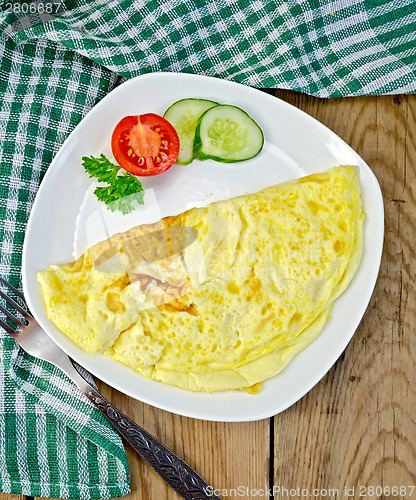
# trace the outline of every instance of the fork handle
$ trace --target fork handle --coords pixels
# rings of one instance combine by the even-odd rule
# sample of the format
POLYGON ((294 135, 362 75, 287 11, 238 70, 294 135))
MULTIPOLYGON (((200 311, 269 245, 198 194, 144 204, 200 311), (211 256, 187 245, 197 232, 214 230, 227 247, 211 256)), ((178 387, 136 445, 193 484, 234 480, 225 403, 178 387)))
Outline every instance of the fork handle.
POLYGON ((220 500, 220 498, 214 494, 214 490, 185 462, 146 431, 130 419, 108 401, 97 391, 93 387, 89 386, 81 391, 103 414, 112 424, 115 428, 146 462, 183 498, 187 500, 200 500, 213 499, 220 500))

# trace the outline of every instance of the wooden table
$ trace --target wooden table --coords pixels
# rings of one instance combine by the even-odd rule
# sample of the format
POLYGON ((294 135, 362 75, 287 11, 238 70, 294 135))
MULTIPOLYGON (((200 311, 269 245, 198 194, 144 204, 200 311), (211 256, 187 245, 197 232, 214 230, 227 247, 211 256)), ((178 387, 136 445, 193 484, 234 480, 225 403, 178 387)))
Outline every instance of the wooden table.
MULTIPOLYGON (((271 498, 264 489, 276 486, 290 490, 274 495, 276 499, 287 498, 328 498, 366 498, 416 499, 416 487, 412 494, 410 486, 416 485, 416 301, 415 287, 416 259, 416 96, 383 96, 323 100, 291 91, 268 91, 314 116, 351 145, 373 170, 379 181, 384 195, 386 228, 384 250, 379 278, 367 312, 348 347, 328 374, 299 402, 281 414, 269 419, 247 423, 214 423, 177 416, 151 407, 129 398, 99 382, 101 392, 123 411, 187 461, 211 484, 223 491, 222 498, 271 498), (407 486, 406 495, 387 487, 407 486), (244 496, 230 490, 240 488, 240 492, 250 491, 244 496)), ((133 490, 126 500, 159 500, 180 498, 134 452, 127 449, 133 490)), ((21 497, 0 494, 0 500, 16 500, 21 497)))

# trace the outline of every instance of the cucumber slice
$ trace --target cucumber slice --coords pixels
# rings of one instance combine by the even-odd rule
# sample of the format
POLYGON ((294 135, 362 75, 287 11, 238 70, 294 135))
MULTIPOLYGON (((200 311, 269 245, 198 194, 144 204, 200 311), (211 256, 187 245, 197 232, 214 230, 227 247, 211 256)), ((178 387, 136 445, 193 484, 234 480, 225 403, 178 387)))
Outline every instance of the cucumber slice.
POLYGON ((262 131, 255 121, 245 112, 239 108, 231 105, 220 105, 209 109, 202 115, 198 123, 195 134, 194 149, 194 157, 202 160, 210 158, 222 162, 235 162, 249 159, 257 155, 261 150, 264 143, 264 139, 262 131))
POLYGON ((180 151, 176 163, 184 165, 191 163, 193 159, 193 146, 196 126, 201 115, 208 109, 218 105, 216 102, 208 100, 190 98, 180 100, 171 105, 164 114, 164 118, 170 122, 173 126, 178 134, 180 143, 180 151))

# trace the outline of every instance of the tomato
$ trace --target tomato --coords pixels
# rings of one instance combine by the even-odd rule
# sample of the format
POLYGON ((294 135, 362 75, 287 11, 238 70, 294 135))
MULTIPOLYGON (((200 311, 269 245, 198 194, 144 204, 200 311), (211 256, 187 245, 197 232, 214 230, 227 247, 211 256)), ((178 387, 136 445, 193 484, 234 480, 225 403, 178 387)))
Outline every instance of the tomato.
POLYGON ((176 160, 178 156, 180 148, 178 134, 170 123, 162 117, 155 114, 149 113, 147 114, 132 116, 126 116, 118 123, 113 132, 111 142, 111 146, 114 157, 120 166, 127 171, 137 176, 149 176, 159 174, 170 168, 176 160))

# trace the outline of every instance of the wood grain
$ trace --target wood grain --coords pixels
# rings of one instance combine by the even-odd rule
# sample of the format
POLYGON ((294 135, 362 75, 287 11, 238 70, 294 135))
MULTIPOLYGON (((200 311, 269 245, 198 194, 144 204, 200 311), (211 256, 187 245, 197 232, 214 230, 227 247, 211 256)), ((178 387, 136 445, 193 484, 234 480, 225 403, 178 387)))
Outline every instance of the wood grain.
MULTIPOLYGON (((99 387, 105 397, 190 463, 215 488, 230 490, 241 485, 255 490, 275 486, 296 489, 325 489, 324 493, 317 493, 309 498, 359 498, 360 487, 408 486, 416 484, 416 359, 416 299, 414 279, 416 272, 416 96, 394 96, 366 97, 324 100, 293 92, 267 91, 300 108, 326 125, 353 147, 371 167, 380 183, 384 195, 386 228, 384 249, 379 279, 367 311, 353 339, 329 373, 299 402, 273 419, 247 423, 213 423, 177 416, 151 407, 129 398, 99 382, 99 387), (344 487, 355 488, 354 494, 346 494, 344 487), (331 494, 330 489, 337 489, 339 495, 331 494)), ((180 498, 131 450, 127 449, 133 488, 126 500, 167 500, 180 498)), ((416 498, 416 491, 410 496, 393 494, 371 495, 367 492, 367 498, 416 498)), ((20 496, 0 495, 0 500, 20 500, 20 496)), ((276 494, 274 498, 290 498, 287 494, 276 494)), ((305 498, 292 492, 291 498, 305 498)), ((241 498, 229 493, 228 498, 241 498)), ((253 493, 245 498, 256 498, 253 493)))
MULTIPOLYGON (((297 106, 318 119, 341 137, 359 153, 372 169, 379 181, 383 192, 385 205, 385 243, 379 279, 368 309, 353 339, 339 360, 325 378, 297 404, 282 414, 275 417, 274 484, 288 488, 323 489, 337 488, 340 498, 357 498, 364 487, 416 485, 416 381, 415 370, 416 338, 414 332, 416 316, 415 276, 416 210, 415 132, 416 96, 388 96, 330 100, 326 101, 288 92, 278 92, 277 96, 297 106), (346 495, 344 487, 355 488, 355 495, 346 495)), ((376 498, 410 498, 408 488, 407 495, 394 495, 386 489, 384 494, 376 498)))
MULTIPOLYGON (((248 423, 224 423, 203 421, 179 416, 160 410, 127 397, 102 383, 99 384, 103 395, 108 398, 131 418, 189 463, 209 484, 218 489, 230 489, 240 485, 256 489, 264 488, 268 484, 269 476, 270 426, 268 420, 248 423)), ((128 500, 153 500, 176 499, 181 498, 162 481, 159 477, 130 447, 127 451, 132 482, 132 492, 124 498, 128 500)))

